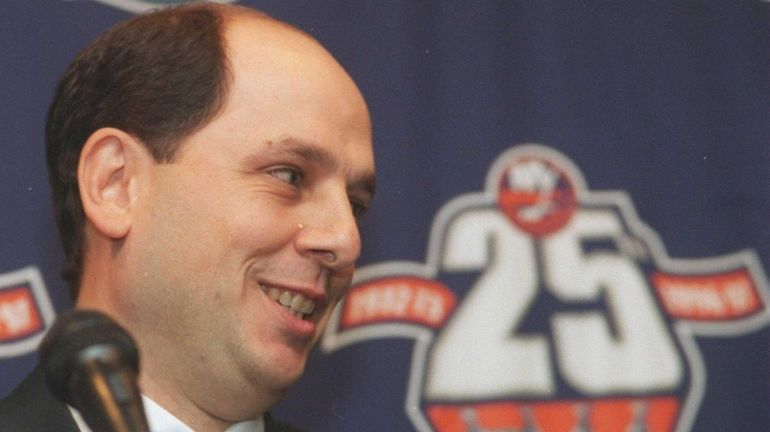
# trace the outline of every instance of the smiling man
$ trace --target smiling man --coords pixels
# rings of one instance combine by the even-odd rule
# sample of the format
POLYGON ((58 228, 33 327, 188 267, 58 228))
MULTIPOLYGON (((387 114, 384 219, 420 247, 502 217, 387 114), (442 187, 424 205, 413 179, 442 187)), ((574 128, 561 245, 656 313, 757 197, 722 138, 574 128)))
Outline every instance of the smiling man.
MULTIPOLYGON (((265 414, 302 374, 308 355, 336 304, 348 289, 361 245, 356 218, 371 202, 374 186, 374 166, 369 115, 363 97, 347 73, 319 43, 293 27, 244 7, 205 4, 172 8, 141 16, 115 27, 82 52, 64 74, 51 107, 46 132, 49 167, 57 218, 68 261, 65 276, 72 285, 77 308, 102 310, 128 329, 137 340, 143 360, 139 381, 152 430, 243 431, 291 431, 265 414)), ((67 407, 39 403, 42 383, 36 370, 0 407, 0 431, 86 430, 75 411, 67 407)))

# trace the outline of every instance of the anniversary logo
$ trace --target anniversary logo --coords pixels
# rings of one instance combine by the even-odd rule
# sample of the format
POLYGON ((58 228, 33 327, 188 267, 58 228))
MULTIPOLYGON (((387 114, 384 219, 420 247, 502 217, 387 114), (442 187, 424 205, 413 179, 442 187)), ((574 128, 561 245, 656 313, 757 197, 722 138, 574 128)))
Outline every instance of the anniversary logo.
POLYGON ((694 335, 739 335, 768 324, 767 280, 753 250, 704 260, 670 258, 656 232, 639 220, 629 196, 621 191, 590 191, 581 172, 568 157, 544 145, 519 145, 502 154, 489 171, 484 192, 460 196, 447 203, 434 219, 426 263, 386 262, 360 268, 352 291, 336 311, 321 347, 329 353, 352 344, 397 337, 414 339, 415 346, 404 408, 417 431, 425 432, 540 431, 689 431, 697 414, 706 386, 706 372, 694 335))

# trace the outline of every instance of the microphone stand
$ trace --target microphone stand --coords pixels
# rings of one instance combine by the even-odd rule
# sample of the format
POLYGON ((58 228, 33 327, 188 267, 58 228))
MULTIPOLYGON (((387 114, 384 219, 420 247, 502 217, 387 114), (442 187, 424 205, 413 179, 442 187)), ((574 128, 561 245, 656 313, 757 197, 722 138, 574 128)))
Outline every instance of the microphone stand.
POLYGON ((81 353, 78 360, 83 368, 82 373, 75 377, 73 399, 83 418, 94 432, 149 432, 149 427, 147 423, 140 394, 135 386, 136 376, 129 367, 113 367, 121 361, 111 347, 102 345, 88 348, 81 353))

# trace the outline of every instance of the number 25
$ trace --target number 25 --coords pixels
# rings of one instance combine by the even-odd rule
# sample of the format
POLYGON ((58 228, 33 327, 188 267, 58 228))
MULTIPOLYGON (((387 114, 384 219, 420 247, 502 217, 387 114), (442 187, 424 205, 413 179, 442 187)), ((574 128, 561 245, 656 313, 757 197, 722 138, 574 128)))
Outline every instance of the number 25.
POLYGON ((462 214, 452 220, 446 234, 441 265, 444 272, 483 270, 481 275, 445 327, 441 330, 428 354, 425 394, 428 398, 451 399, 538 396, 544 397, 555 393, 555 379, 551 358, 555 359, 565 383, 588 396, 600 396, 614 393, 660 391, 675 388, 682 380, 682 361, 663 318, 660 313, 642 272, 628 257, 613 251, 584 252, 582 245, 587 239, 612 240, 625 234, 617 214, 609 210, 580 210, 559 232, 542 239, 541 257, 537 256, 533 238, 515 227, 500 213, 491 209, 476 209, 462 214), (540 285, 564 303, 595 302, 603 298, 609 311, 559 312, 549 317, 554 353, 552 357, 547 335, 526 336, 517 334, 516 329, 536 299, 540 285), (538 270, 538 257, 542 261, 543 275, 538 270))

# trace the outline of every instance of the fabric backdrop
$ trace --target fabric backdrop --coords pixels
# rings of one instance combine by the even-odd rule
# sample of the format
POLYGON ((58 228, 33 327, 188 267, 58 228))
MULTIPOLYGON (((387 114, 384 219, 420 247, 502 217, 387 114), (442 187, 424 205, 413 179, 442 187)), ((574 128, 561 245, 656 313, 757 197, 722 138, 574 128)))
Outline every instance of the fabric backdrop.
MULTIPOLYGON (((373 117, 379 188, 373 208, 362 224, 364 247, 355 286, 336 314, 303 379, 276 411, 277 416, 315 431, 757 431, 770 429, 770 301, 766 274, 770 261, 770 2, 759 0, 644 1, 330 1, 241 0, 310 32, 334 53, 355 79, 367 99, 373 117)), ((161 0, 5 0, 0 5, 0 393, 5 395, 35 365, 35 346, 57 313, 71 305, 59 273, 63 258, 51 214, 43 151, 43 120, 57 78, 74 54, 109 26, 161 0)))

